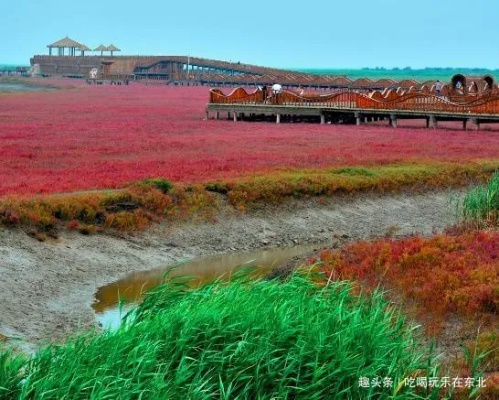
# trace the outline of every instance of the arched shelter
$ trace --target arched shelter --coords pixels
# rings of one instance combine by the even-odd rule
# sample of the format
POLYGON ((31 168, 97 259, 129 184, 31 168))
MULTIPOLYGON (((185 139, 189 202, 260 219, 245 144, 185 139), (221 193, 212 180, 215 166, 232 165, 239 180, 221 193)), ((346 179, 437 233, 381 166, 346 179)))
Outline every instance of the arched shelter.
POLYGON ((471 76, 459 74, 455 74, 451 79, 451 86, 452 90, 459 92, 460 91, 464 94, 477 94, 481 95, 488 91, 492 90, 494 87, 494 79, 491 75, 477 76, 471 76))
POLYGON ((76 50, 80 50, 81 48, 86 46, 66 36, 66 37, 47 46, 49 49, 49 55, 52 56, 52 49, 56 48, 58 51, 58 56, 65 56, 65 49, 68 49, 68 56, 76 56, 76 50))

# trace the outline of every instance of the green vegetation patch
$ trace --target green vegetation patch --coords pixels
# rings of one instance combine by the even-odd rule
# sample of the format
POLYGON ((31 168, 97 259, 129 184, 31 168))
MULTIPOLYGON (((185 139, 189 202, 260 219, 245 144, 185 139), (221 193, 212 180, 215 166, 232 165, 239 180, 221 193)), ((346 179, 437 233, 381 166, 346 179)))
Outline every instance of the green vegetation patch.
POLYGON ((354 176, 375 176, 376 172, 370 169, 359 167, 346 167, 348 168, 343 168, 339 169, 336 173, 354 176))
POLYGON ((158 189, 165 194, 169 192, 170 192, 173 187, 173 184, 169 181, 163 178, 150 178, 140 182, 145 186, 151 186, 157 189, 158 189))
POLYGON ((437 368, 414 338, 414 330, 407 327, 398 310, 389 305, 378 291, 369 296, 354 295, 348 282, 325 282, 323 277, 296 271, 285 283, 278 280, 250 280, 247 273, 235 277, 229 282, 215 282, 194 290, 188 288, 188 280, 179 278, 167 282, 148 295, 132 316, 117 331, 77 338, 61 348, 52 346, 40 351, 27 362, 20 364, 18 359, 0 358, 0 397, 12 399, 133 399, 347 399, 378 399, 382 398, 421 399, 431 398, 430 390, 403 385, 404 378, 417 375, 436 376, 437 368), (364 386, 359 384, 361 378, 369 379, 385 379, 386 384, 364 386))
POLYGON ((477 187, 469 191, 465 197, 463 204, 463 212, 465 221, 473 223, 479 226, 490 226, 499 225, 499 172, 495 172, 493 176, 487 185, 477 187))
POLYGON ((221 188, 226 192, 230 202, 241 209, 256 202, 279 203, 290 197, 327 196, 365 192, 395 192, 405 190, 421 190, 465 186, 471 182, 484 181, 490 177, 499 165, 498 161, 481 161, 474 163, 438 163, 432 162, 408 163, 377 166, 369 168, 358 166, 345 167, 337 169, 307 170, 284 170, 255 175, 251 178, 243 178, 223 183, 210 184, 210 188, 222 193, 221 188))

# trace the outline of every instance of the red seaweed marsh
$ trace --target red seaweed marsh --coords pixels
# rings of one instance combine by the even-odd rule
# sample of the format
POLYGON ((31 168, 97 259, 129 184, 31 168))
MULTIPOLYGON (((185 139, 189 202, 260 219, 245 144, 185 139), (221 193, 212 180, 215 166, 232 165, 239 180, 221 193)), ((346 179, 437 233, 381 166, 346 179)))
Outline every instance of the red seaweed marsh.
MULTIPOLYGON (((266 394, 303 398, 304 391, 327 394, 340 391, 366 399, 368 382, 374 398, 390 393, 398 398, 439 397, 465 398, 475 389, 491 400, 499 391, 498 359, 499 252, 497 182, 499 133, 493 125, 465 132, 452 122, 439 124, 439 129, 428 129, 414 121, 403 121, 397 129, 381 124, 348 125, 204 120, 209 88, 132 84, 127 86, 87 85, 78 80, 62 79, 51 82, 58 90, 0 94, 0 258, 0 323, 1 363, 6 373, 0 376, 0 397, 6 392, 17 398, 52 391, 62 396, 61 386, 96 398, 117 389, 118 375, 126 378, 132 394, 151 373, 163 377, 147 384, 151 393, 196 398, 195 387, 220 395, 231 391, 257 397, 266 394), (136 272, 145 274, 188 260, 195 260, 184 274, 200 275, 204 259, 263 253, 278 248, 285 253, 271 258, 279 267, 276 279, 243 277, 205 285, 180 282, 178 275, 153 290, 138 307, 135 320, 113 332, 104 331, 95 319, 95 296, 99 288, 110 287, 136 272), (462 385, 441 386, 443 377, 462 377, 462 385), (430 388, 415 384, 425 377, 441 385, 430 388), (57 388, 39 374, 42 369, 61 385, 57 388), (387 387, 371 387, 374 378, 385 379, 387 387), (97 376, 91 366, 99 366, 104 375, 97 376), (437 354, 429 354, 432 340, 437 354), (30 367, 23 357, 32 357, 30 367)), ((252 260, 230 261, 231 267, 252 260)), ((211 275, 223 273, 214 266, 211 275)))

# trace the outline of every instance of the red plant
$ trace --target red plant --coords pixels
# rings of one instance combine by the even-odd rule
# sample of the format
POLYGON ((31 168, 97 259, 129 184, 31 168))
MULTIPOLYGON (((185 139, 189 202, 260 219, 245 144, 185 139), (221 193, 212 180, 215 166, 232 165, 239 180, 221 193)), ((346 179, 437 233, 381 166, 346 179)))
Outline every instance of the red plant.
POLYGON ((47 193, 121 187, 126 183, 152 177, 163 177, 176 182, 195 182, 236 177, 283 168, 320 168, 334 166, 387 164, 412 160, 465 161, 496 158, 499 153, 499 134, 482 131, 464 132, 455 125, 456 130, 434 130, 366 125, 360 126, 289 123, 243 122, 204 120, 209 87, 142 86, 138 84, 127 86, 86 86, 49 92, 1 95, 0 100, 0 195, 47 193))
POLYGON ((320 259, 323 264, 322 268, 328 277, 360 281, 368 288, 374 288, 379 285, 394 290, 397 295, 417 304, 420 316, 444 317, 447 313, 456 313, 474 318, 478 317, 488 322, 496 320, 499 307, 499 231, 481 231, 461 234, 456 236, 440 235, 429 239, 414 237, 401 240, 385 239, 373 242, 363 241, 348 245, 339 250, 321 252, 320 259))

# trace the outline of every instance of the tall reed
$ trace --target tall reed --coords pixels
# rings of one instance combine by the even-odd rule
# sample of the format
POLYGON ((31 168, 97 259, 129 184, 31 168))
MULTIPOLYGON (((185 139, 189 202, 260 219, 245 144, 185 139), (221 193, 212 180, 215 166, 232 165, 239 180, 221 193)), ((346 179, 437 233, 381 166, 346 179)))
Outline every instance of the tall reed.
POLYGON ((477 187, 468 192, 464 199, 463 208, 464 217, 466 221, 471 222, 479 227, 495 225, 499 225, 499 172, 495 172, 487 185, 477 187))
POLYGON ((2 398, 23 399, 301 399, 417 399, 436 398, 437 393, 403 385, 404 379, 410 376, 435 376, 438 367, 417 342, 413 328, 408 328, 398 311, 387 303, 379 291, 367 297, 354 295, 348 282, 330 282, 325 285, 323 279, 309 273, 296 272, 285 283, 277 280, 252 280, 246 275, 236 276, 229 282, 216 281, 194 290, 188 288, 186 280, 173 278, 150 294, 121 328, 114 332, 78 337, 62 347, 51 346, 40 351, 15 374, 17 385, 9 384, 10 391, 2 398), (360 386, 359 378, 389 380, 393 384, 360 386))

